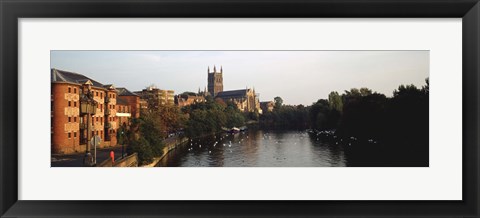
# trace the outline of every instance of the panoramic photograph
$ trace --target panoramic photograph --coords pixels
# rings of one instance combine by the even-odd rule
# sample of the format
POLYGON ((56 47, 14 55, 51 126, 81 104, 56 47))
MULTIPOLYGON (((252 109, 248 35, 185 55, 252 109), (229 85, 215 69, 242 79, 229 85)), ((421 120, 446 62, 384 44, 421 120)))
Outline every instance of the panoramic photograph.
POLYGON ((220 50, 191 51, 181 50, 158 51, 112 50, 53 50, 50 54, 51 98, 51 167, 429 167, 429 50, 368 50, 334 51, 260 50, 256 51, 220 50))

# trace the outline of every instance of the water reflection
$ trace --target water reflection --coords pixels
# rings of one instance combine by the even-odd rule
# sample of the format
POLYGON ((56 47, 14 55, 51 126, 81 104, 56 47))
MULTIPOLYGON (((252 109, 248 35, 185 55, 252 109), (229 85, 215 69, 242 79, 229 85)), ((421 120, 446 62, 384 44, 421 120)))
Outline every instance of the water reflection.
POLYGON ((248 131, 235 134, 220 134, 190 141, 170 152, 158 165, 170 167, 176 166, 187 167, 319 167, 346 166, 346 161, 342 145, 331 145, 327 143, 323 143, 314 137, 310 137, 306 131, 276 131, 250 130, 248 131))

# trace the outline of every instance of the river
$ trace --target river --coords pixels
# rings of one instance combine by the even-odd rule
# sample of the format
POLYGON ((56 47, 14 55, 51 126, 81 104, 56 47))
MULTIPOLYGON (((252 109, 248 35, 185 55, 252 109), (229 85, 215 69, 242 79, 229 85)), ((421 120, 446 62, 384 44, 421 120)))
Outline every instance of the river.
POLYGON ((342 145, 334 145, 323 142, 317 138, 310 135, 305 131, 254 130, 247 130, 249 131, 231 134, 224 133, 210 136, 195 140, 191 140, 173 150, 162 159, 157 166, 162 167, 339 167, 348 166, 348 161, 342 145))

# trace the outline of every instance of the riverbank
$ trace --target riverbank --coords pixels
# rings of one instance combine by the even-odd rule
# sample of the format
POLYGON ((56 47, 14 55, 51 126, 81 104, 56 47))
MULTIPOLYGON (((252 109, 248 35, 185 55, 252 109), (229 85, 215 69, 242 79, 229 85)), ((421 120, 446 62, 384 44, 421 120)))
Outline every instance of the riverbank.
MULTIPOLYGON (((165 141, 164 141, 166 145, 165 146, 162 153, 162 156, 158 157, 154 157, 152 163, 141 166, 142 167, 154 167, 173 150, 177 148, 177 146, 178 146, 186 142, 193 140, 198 140, 207 137, 222 133, 224 133, 227 128, 223 127, 221 131, 214 133, 203 134, 203 135, 192 138, 184 137, 180 139, 176 138, 174 139, 176 140, 168 141, 168 140, 173 138, 166 139, 165 141)), ((248 121, 246 126, 242 126, 242 128, 247 128, 247 126, 252 127, 259 123, 257 122, 259 121, 248 121)))
POLYGON ((178 137, 173 137, 165 140, 164 139, 165 146, 162 151, 162 156, 158 157, 154 157, 152 163, 145 165, 140 166, 142 167, 154 167, 171 151, 175 149, 175 148, 183 143, 187 142, 189 139, 188 137, 176 138, 178 137))
POLYGON ((158 157, 155 157, 152 163, 145 165, 141 166, 144 167, 153 167, 157 166, 159 162, 167 156, 170 152, 174 150, 179 146, 189 141, 202 139, 206 137, 214 136, 214 135, 223 133, 223 131, 218 131, 220 132, 206 134, 192 138, 185 137, 183 138, 179 141, 177 141, 174 143, 167 144, 165 148, 164 147, 162 156, 158 157))

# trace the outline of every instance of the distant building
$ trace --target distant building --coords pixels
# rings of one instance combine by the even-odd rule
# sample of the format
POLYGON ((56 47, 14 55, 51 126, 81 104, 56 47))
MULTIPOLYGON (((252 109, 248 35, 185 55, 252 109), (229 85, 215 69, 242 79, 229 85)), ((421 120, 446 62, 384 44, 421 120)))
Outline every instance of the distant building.
POLYGON ((165 90, 159 89, 154 86, 150 86, 140 91, 134 93, 138 95, 139 95, 141 99, 145 99, 148 104, 148 109, 157 109, 162 106, 173 106, 175 103, 174 97, 175 99, 174 91, 172 90, 165 90))
POLYGON ((143 99, 140 99, 139 102, 140 108, 140 112, 143 110, 147 110, 148 108, 148 104, 147 100, 143 99))
POLYGON ((98 135, 102 141, 99 147, 105 147, 117 145, 116 132, 118 128, 116 113, 116 106, 117 90, 111 85, 104 85, 92 79, 80 74, 56 69, 51 69, 51 143, 52 153, 63 153, 86 152, 87 144, 94 135, 98 135))
POLYGON ((213 72, 210 72, 210 67, 207 68, 208 78, 208 94, 217 99, 221 99, 225 102, 231 102, 235 104, 240 111, 247 112, 257 112, 262 113, 260 106, 259 100, 259 96, 254 89, 248 89, 250 88, 238 90, 223 91, 223 67, 221 67, 219 72, 216 71, 216 67, 214 65, 213 72))
POLYGON ((263 112, 269 112, 273 111, 274 106, 274 102, 272 101, 263 101, 265 102, 260 102, 260 106, 263 112))
POLYGON ((260 109, 260 105, 256 96, 255 91, 256 90, 252 89, 246 88, 248 89, 235 90, 219 92, 215 98, 217 98, 221 99, 225 102, 231 102, 236 105, 239 110, 243 112, 253 112, 257 111, 257 113, 260 109))
POLYGON ((187 93, 183 93, 185 94, 176 95, 175 98, 175 104, 179 106, 180 107, 184 107, 192 104, 201 103, 206 101, 205 97, 201 94, 187 93))
POLYGON ((217 72, 216 69, 216 67, 214 65, 213 72, 210 72, 210 68, 209 67, 207 68, 208 78, 208 92, 209 92, 211 96, 215 97, 218 93, 223 91, 223 70, 221 66, 220 71, 221 72, 217 72))
POLYGON ((118 99, 120 99, 125 102, 130 106, 131 110, 131 116, 134 118, 139 118, 140 116, 140 96, 132 92, 127 89, 122 87, 123 88, 117 88, 118 95, 118 99))

